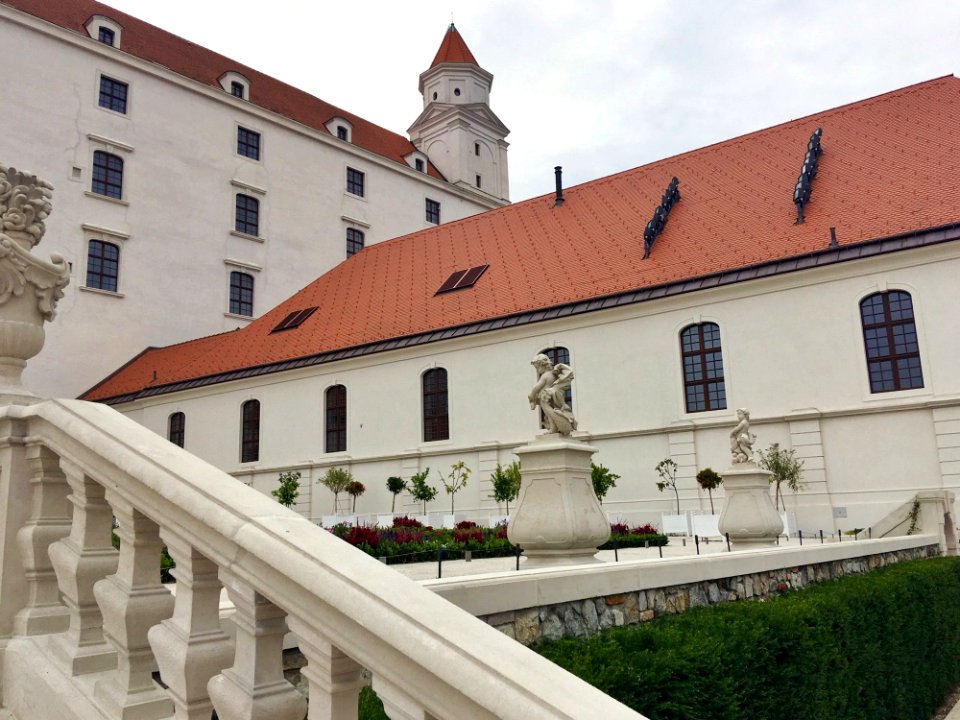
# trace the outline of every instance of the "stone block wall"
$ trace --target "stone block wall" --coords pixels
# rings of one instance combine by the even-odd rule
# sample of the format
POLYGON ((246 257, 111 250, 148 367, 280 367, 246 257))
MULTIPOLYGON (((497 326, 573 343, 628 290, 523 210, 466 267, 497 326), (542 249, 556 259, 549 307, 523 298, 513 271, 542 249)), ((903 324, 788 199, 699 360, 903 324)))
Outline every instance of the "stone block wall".
POLYGON ((483 620, 524 645, 530 645, 542 639, 558 639, 564 637, 586 637, 611 627, 645 622, 661 616, 682 613, 690 608, 737 600, 762 600, 814 584, 868 571, 900 562, 940 555, 937 544, 918 547, 841 560, 805 565, 687 584, 646 589, 481 616, 483 620))

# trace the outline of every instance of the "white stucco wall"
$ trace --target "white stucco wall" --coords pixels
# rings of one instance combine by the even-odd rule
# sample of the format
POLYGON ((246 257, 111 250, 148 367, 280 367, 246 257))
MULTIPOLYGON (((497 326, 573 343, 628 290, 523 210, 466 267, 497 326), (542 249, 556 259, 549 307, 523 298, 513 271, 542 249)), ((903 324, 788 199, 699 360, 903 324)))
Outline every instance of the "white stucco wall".
POLYGON ((429 226, 425 216, 425 198, 440 201, 443 222, 473 214, 497 204, 383 157, 265 111, 226 92, 191 81, 111 47, 52 26, 0 4, 0 42, 7 57, 3 130, 0 134, 0 163, 32 172, 54 185, 53 208, 40 254, 59 253, 72 263, 71 283, 58 307, 60 322, 47 326, 46 352, 31 363, 25 377, 28 387, 45 396, 76 396, 149 345, 164 345, 245 325, 246 319, 228 315, 229 272, 240 268, 255 278, 254 315, 260 315, 344 259, 346 227, 359 228, 368 245, 429 226), (119 293, 85 292, 88 238, 104 239, 120 246, 119 293), (125 159, 122 203, 90 194, 93 151, 106 150, 125 159), (237 192, 260 199, 260 241, 232 234, 237 192), (98 107, 100 73, 128 84, 127 113, 122 114, 98 107), (237 126, 261 133, 261 160, 251 160, 236 153, 237 126), (344 191, 347 165, 365 173, 365 197, 361 199, 344 191))
MULTIPOLYGON (((282 469, 297 467, 313 480, 333 465, 347 466, 368 489, 356 504, 358 513, 389 511, 388 475, 408 476, 425 467, 445 470, 461 458, 475 471, 467 488, 456 499, 457 509, 479 518, 497 510, 489 495, 489 476, 497 462, 510 463, 513 449, 537 433, 537 415, 528 408, 526 396, 535 379, 528 360, 543 347, 567 346, 576 375, 573 385, 574 408, 582 429, 600 450, 594 458, 622 476, 603 505, 631 522, 656 520, 674 506, 673 494, 656 491, 654 465, 668 455, 678 461, 681 509, 710 509, 692 476, 707 465, 722 473, 729 465, 729 435, 736 407, 750 408, 759 449, 777 442, 804 457, 806 489, 796 498, 786 494, 804 532, 869 526, 922 488, 958 487, 958 471, 944 450, 960 400, 960 379, 955 358, 960 354, 960 333, 952 332, 955 300, 947 290, 960 270, 960 246, 954 243, 764 279, 625 307, 152 398, 119 408, 163 435, 170 412, 186 413, 186 448, 268 493, 282 469), (907 289, 914 299, 925 385, 921 390, 870 394, 857 304, 866 293, 888 289, 907 289), (678 333, 690 322, 716 321, 721 329, 727 393, 726 411, 685 413, 678 333), (438 365, 448 371, 451 437, 448 441, 426 443, 421 440, 420 375, 438 365), (326 387, 343 383, 348 391, 348 451, 324 454, 323 398, 326 387), (250 397, 261 400, 261 461, 239 464, 239 405, 250 397), (833 508, 842 508, 845 517, 833 518, 833 508)), ((304 489, 300 510, 313 518, 331 512, 331 493, 315 483, 304 489)), ((441 492, 430 510, 449 508, 449 498, 441 492)), ((413 500, 403 494, 397 508, 414 513, 413 500)))

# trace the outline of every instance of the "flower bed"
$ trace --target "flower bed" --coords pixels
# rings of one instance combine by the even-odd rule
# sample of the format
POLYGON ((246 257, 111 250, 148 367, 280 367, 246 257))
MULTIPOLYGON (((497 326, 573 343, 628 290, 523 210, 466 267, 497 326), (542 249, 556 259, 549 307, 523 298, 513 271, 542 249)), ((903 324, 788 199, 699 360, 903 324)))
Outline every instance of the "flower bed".
MULTIPOLYGON (((511 556, 517 551, 507 538, 506 524, 492 528, 483 528, 471 521, 460 522, 452 530, 426 526, 406 516, 394 518, 393 527, 385 528, 339 524, 328 530, 332 533, 374 557, 387 558, 388 564, 430 561, 436 559, 441 547, 445 559, 457 559, 463 557, 466 551, 471 551, 474 558, 511 556)), ((613 538, 600 549, 613 549, 615 541, 618 547, 629 547, 665 545, 668 539, 649 525, 631 529, 624 525, 611 525, 613 538)))

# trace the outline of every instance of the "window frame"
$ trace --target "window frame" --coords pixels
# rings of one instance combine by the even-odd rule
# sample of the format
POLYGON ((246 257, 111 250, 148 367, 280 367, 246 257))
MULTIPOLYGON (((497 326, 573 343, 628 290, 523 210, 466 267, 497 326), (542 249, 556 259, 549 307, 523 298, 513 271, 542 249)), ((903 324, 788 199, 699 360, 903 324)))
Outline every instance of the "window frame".
POLYGON ((421 377, 421 404, 422 434, 423 442, 432 442, 450 440, 449 405, 449 387, 447 370, 442 367, 435 367, 424 372, 421 377), (437 412, 428 412, 431 408, 436 408, 437 412))
POLYGON ((441 205, 439 201, 436 201, 426 197, 425 202, 425 218, 426 222, 434 224, 440 224, 441 212, 441 205))
POLYGON ((348 395, 346 387, 340 383, 327 388, 324 393, 324 453, 346 452, 347 448, 347 409, 348 395))
POLYGON ((260 199, 251 195, 239 192, 235 194, 235 217, 234 230, 239 233, 255 237, 259 237, 260 199))
POLYGON ((249 399, 242 403, 241 407, 240 430, 240 463, 259 462, 260 437, 261 429, 261 407, 259 399, 249 399))
POLYGON ((230 95, 239 99, 246 99, 246 87, 240 80, 230 80, 230 95))
POLYGON ((116 200, 123 200, 124 159, 118 155, 96 148, 93 153, 93 160, 91 176, 91 193, 116 200))
POLYGON ((365 246, 365 233, 355 228, 346 228, 346 257, 349 258, 363 250, 365 246))
POLYGON ((168 415, 167 432, 167 439, 172 443, 184 449, 185 445, 185 413, 178 411, 168 415))
POLYGON ((346 192, 361 198, 365 198, 365 173, 349 166, 346 166, 346 192))
MULTIPOLYGON (((916 309, 912 292, 899 288, 868 293, 858 301, 858 310, 869 393, 873 396, 887 393, 922 390, 925 386, 920 338, 916 320, 916 309), (868 303, 876 298, 881 300, 880 322, 868 322, 865 312, 868 303), (907 378, 919 378, 919 384, 905 384, 903 369, 900 364, 905 361, 915 361, 916 374, 906 373, 907 378), (871 349, 877 347, 875 341, 881 338, 873 333, 881 330, 887 353, 871 355, 871 349), (909 317, 904 317, 902 308, 893 309, 891 301, 897 296, 900 303, 904 297, 909 305, 909 317), (897 352, 898 334, 913 348, 897 352), (889 363, 889 375, 879 374, 875 367, 885 363, 889 363), (901 313, 901 318, 894 318, 894 313, 901 313), (891 387, 885 387, 880 384, 890 383, 891 387)), ((876 317, 878 313, 873 313, 870 317, 876 317)))
POLYGON ((722 334, 718 323, 708 320, 686 324, 678 333, 684 409, 687 414, 727 410, 726 370, 723 358, 722 334), (685 335, 696 328, 696 349, 687 349, 685 345, 685 335), (709 346, 704 331, 707 327, 712 331, 709 346), (716 368, 710 365, 719 360, 720 374, 716 376, 716 368), (711 393, 712 386, 720 386, 714 390, 716 398, 711 393), (699 388, 700 393, 691 397, 692 390, 695 394, 699 388), (698 371, 699 377, 693 372, 698 371))
POLYGON ((255 290, 255 279, 252 274, 238 270, 231 270, 229 277, 229 290, 228 313, 244 317, 254 317, 255 290), (249 279, 249 287, 245 286, 245 278, 249 279), (244 309, 249 309, 249 312, 244 312, 244 309))
POLYGON ((113 77, 101 73, 99 77, 98 100, 98 107, 115 112, 119 114, 126 115, 129 98, 129 83, 124 82, 113 77))
POLYGON ((87 244, 85 282, 84 287, 104 292, 119 293, 120 245, 100 238, 89 238, 87 244), (94 271, 91 267, 92 252, 94 248, 94 242, 102 251, 96 258, 99 262, 99 269, 94 271), (106 258, 102 252, 107 248, 115 249, 115 258, 106 258), (105 262, 112 262, 114 266, 114 271, 112 275, 106 272, 104 267, 105 262), (105 286, 105 279, 112 280, 112 287, 105 286), (91 284, 91 272, 96 279, 95 284, 91 284))
POLYGON ((103 44, 111 47, 115 47, 116 39, 116 32, 111 28, 101 24, 98 24, 97 29, 97 41, 103 44))
POLYGON ((236 155, 260 162, 263 148, 261 133, 237 124, 236 143, 236 155))

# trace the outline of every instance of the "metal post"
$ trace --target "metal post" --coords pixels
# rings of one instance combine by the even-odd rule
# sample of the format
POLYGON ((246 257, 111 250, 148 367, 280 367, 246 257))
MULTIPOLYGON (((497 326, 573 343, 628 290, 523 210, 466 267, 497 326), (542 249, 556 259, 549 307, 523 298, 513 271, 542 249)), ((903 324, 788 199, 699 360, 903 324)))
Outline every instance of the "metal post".
POLYGON ((443 546, 439 546, 437 551, 438 571, 438 579, 442 578, 442 570, 443 550, 443 546))
POLYGON ((824 533, 822 529, 819 532, 820 536, 821 544, 824 544, 825 540, 824 539, 824 533))
POLYGON ((842 543, 842 530, 838 528, 837 530, 837 534, 838 542, 842 543))
POLYGON ((803 539, 802 530, 798 529, 797 534, 797 536, 799 541, 799 545, 802 546, 803 544, 803 539))
POLYGON ((700 553, 699 541, 699 537, 698 535, 694 535, 695 544, 696 548, 696 553, 699 557, 700 553))
POLYGON ((731 546, 729 533, 728 531, 725 535, 727 547, 728 552, 731 552, 731 546))
POLYGON ((658 545, 659 556, 662 560, 663 554, 663 549, 662 551, 663 545, 661 544, 658 545))
POLYGON ((615 562, 619 562, 618 555, 618 542, 619 541, 615 540, 614 541, 615 562))
POLYGON ((516 571, 519 571, 519 563, 521 551, 521 548, 519 545, 515 546, 516 566, 516 571))

